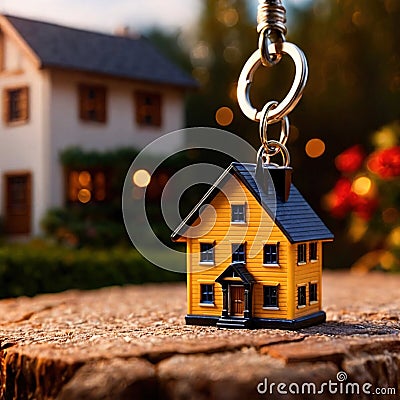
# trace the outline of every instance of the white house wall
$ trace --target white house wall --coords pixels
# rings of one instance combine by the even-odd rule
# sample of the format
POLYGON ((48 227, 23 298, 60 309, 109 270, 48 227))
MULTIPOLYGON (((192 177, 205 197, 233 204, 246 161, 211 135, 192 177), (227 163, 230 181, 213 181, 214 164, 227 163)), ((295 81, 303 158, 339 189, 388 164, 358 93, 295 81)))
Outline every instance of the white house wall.
MULTIPOLYGON (((4 67, 0 74, 0 95, 2 99, 4 89, 25 86, 29 86, 29 121, 7 125, 2 117, 0 121, 0 213, 4 217, 4 173, 28 172, 32 173, 32 235, 40 234, 40 221, 48 208, 63 206, 65 197, 63 175, 59 157, 62 150, 71 146, 78 146, 87 150, 107 150, 128 146, 140 149, 162 135, 182 128, 184 123, 184 112, 183 91, 172 87, 117 79, 96 77, 86 73, 57 70, 38 69, 33 56, 26 51, 16 37, 4 34, 4 67), (107 123, 103 124, 81 121, 79 117, 78 96, 78 87, 80 83, 89 84, 101 84, 107 86, 107 123), (134 90, 144 90, 158 92, 162 95, 162 127, 141 127, 136 124, 134 97, 134 90)), ((181 137, 157 150, 171 154, 185 138, 181 137)), ((4 103, 0 100, 0 118, 3 114, 4 103)))
MULTIPOLYGON (((49 169, 51 173, 51 187, 55 189, 51 193, 51 206, 61 206, 64 202, 64 190, 62 169, 59 162, 59 155, 62 150, 71 146, 78 146, 87 150, 108 150, 126 146, 142 148, 162 135, 182 128, 184 123, 183 91, 165 86, 92 76, 88 73, 70 72, 55 70, 51 72, 51 119, 50 124, 51 136, 51 155, 49 169), (79 119, 78 84, 100 84, 107 87, 107 123, 83 121, 79 119), (134 90, 142 90, 158 92, 162 95, 162 127, 141 127, 136 124, 134 97, 134 90)), ((183 137, 158 150, 168 153, 173 152, 184 139, 183 137)))
MULTIPOLYGON (((4 181, 3 177, 5 173, 31 172, 32 176, 33 189, 32 194, 32 222, 33 234, 39 233, 39 222, 46 208, 48 188, 46 184, 44 165, 44 148, 43 144, 45 133, 42 111, 46 102, 45 87, 45 72, 38 70, 11 37, 4 36, 4 68, 0 75, 0 95, 2 99, 4 89, 23 86, 29 86, 29 120, 26 122, 9 125, 1 117, 0 126, 0 172, 1 176, 0 183, 0 205, 1 213, 4 217, 4 181)), ((0 101, 0 115, 3 116, 4 101, 0 101)))

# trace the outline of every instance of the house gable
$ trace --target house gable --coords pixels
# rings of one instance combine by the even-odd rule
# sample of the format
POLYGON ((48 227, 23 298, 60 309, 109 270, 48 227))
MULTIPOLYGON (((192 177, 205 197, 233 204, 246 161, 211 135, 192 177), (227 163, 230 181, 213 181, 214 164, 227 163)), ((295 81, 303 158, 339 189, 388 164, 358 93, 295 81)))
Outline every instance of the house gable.
MULTIPOLYGON (((318 216, 293 184, 290 186, 290 194, 287 201, 282 200, 279 196, 276 199, 276 209, 275 222, 291 243, 295 243, 313 240, 333 240, 333 235, 318 216)), ((270 216, 273 216, 273 212, 268 206, 268 196, 261 191, 256 179, 256 165, 252 164, 232 163, 205 195, 187 217, 180 225, 171 236, 174 241, 178 240, 185 235, 188 226, 192 225, 199 216, 204 205, 209 204, 220 191, 219 187, 233 175, 248 189, 251 194, 270 216)), ((273 169, 269 172, 273 173, 273 169)))

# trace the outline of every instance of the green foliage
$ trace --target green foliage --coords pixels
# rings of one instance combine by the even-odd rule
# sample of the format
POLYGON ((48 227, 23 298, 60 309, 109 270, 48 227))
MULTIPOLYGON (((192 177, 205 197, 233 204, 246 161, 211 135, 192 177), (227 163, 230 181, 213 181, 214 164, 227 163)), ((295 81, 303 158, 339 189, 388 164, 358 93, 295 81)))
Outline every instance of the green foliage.
POLYGON ((46 235, 54 239, 60 244, 66 245, 70 247, 80 247, 84 246, 99 247, 105 247, 123 244, 128 244, 128 238, 123 223, 120 207, 114 207, 108 204, 106 205, 97 204, 89 205, 83 205, 77 204, 65 208, 49 209, 41 221, 42 228, 46 235))
POLYGON ((95 151, 88 151, 84 150, 79 147, 71 147, 64 150, 60 153, 60 160, 63 166, 75 169, 80 169, 94 167, 111 167, 114 169, 122 169, 127 170, 139 152, 136 149, 127 147, 105 152, 95 151))
POLYGON ((86 290, 115 285, 138 284, 149 282, 164 282, 184 280, 186 275, 169 272, 155 266, 146 260, 135 250, 122 248, 113 248, 109 250, 72 249, 56 246, 52 246, 42 243, 36 243, 27 245, 15 245, 0 248, 0 298, 14 297, 24 295, 31 296, 41 293, 58 292, 73 288, 86 290))

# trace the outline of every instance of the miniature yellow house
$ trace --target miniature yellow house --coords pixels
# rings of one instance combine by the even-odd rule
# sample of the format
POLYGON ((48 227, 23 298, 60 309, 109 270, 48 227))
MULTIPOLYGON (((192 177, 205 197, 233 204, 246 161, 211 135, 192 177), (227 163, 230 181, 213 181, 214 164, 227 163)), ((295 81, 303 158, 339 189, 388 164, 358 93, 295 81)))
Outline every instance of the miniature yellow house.
POLYGON ((188 312, 185 318, 187 324, 202 325, 212 325, 225 328, 267 328, 296 329, 324 322, 326 316, 321 306, 322 242, 334 240, 332 234, 291 182, 291 167, 268 167, 252 164, 232 163, 172 235, 172 240, 187 243, 187 290, 188 312), (269 196, 271 184, 274 188, 273 197, 269 196))

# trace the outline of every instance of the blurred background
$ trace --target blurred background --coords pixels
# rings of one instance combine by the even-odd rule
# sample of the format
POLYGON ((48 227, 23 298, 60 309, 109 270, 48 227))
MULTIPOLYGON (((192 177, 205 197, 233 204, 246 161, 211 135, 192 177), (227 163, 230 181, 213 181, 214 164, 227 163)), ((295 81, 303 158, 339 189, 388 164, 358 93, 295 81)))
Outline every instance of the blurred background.
MULTIPOLYGON (((396 0, 282 0, 287 12, 288 41, 295 43, 305 52, 309 65, 309 80, 302 99, 290 116, 291 127, 288 145, 294 170, 294 182, 335 235, 335 242, 325 246, 325 267, 330 268, 352 268, 362 271, 377 268, 392 271, 400 271, 400 143, 400 2, 396 0)), ((48 2, 47 7, 30 8, 22 2, 3 2, 3 12, 97 30, 112 32, 122 27, 128 35, 144 35, 170 60, 198 82, 198 87, 186 92, 184 127, 208 126, 226 129, 246 139, 255 147, 259 147, 258 124, 247 119, 238 107, 236 96, 237 80, 245 62, 257 47, 258 37, 256 30, 256 0, 200 0, 184 2, 163 2, 157 10, 157 2, 149 2, 154 9, 116 1, 108 12, 103 2, 96 2, 96 9, 87 16, 80 4, 70 1, 62 12, 48 2)), ((11 244, 5 233, 0 251, 1 296, 18 295, 76 287, 90 288, 96 286, 183 278, 154 269, 143 275, 125 272, 141 257, 134 253, 128 263, 129 242, 123 228, 119 207, 118 188, 122 188, 123 177, 138 148, 113 156, 91 152, 94 164, 119 160, 120 164, 114 183, 113 209, 88 201, 49 210, 42 220, 42 228, 47 239, 31 239, 29 244, 11 244), (50 282, 61 266, 63 278, 57 287, 46 286, 42 277, 15 283, 14 274, 37 275, 46 263, 50 282), (79 273, 90 268, 97 277, 86 282, 79 273), (103 257, 101 267, 91 264, 96 257, 103 257), (46 254, 54 253, 50 261, 43 261, 43 248, 46 254), (66 279, 73 269, 76 277, 66 279), (110 254, 119 254, 111 261, 110 254), (92 258, 90 249, 96 249, 92 258)), ((285 56, 277 66, 257 70, 251 93, 253 103, 259 110, 267 101, 283 99, 292 83, 294 68, 289 58, 285 56)), ((149 185, 150 211, 154 215, 155 229, 165 242, 171 232, 158 222, 158 190, 175 169, 201 160, 203 154, 178 155, 167 163, 149 185)), ((75 168, 88 160, 88 153, 75 148, 65 150, 60 156, 64 167, 75 168)), ((188 197, 192 203, 196 201, 202 188, 197 188, 188 197)))

